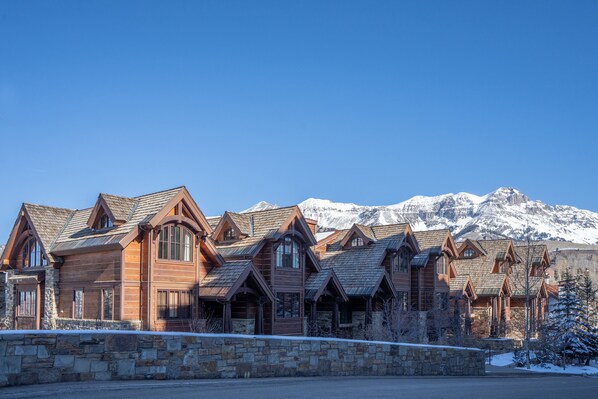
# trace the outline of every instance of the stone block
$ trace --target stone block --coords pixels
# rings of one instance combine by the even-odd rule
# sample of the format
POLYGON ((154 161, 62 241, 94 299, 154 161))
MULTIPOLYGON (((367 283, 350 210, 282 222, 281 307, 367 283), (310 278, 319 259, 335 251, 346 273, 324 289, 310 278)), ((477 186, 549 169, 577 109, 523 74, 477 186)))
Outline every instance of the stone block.
POLYGON ((52 368, 48 369, 44 369, 38 373, 38 377, 39 383, 45 384, 48 383, 56 383, 61 381, 61 378, 62 374, 60 370, 52 368))
POLYGON ((76 358, 74 362, 73 370, 77 373, 89 373, 90 371, 91 365, 91 361, 90 359, 80 358, 76 358))
POLYGON ((180 351, 181 349, 181 339, 179 338, 170 338, 166 340, 166 350, 169 351, 180 351))
POLYGON ((116 335, 107 335, 105 342, 105 352, 118 352, 137 351, 137 337, 134 335, 123 335, 120 334, 116 335))
POLYGON ((0 361, 0 374, 15 374, 21 372, 21 364, 22 360, 20 356, 4 356, 0 361))
POLYGON ((37 355, 37 350, 38 350, 37 346, 33 345, 16 345, 15 348, 15 355, 22 356, 33 356, 37 355))
POLYGON ((156 360, 157 358, 157 349, 155 348, 150 348, 148 349, 142 349, 141 352, 140 359, 145 360, 156 360))
POLYGON ((109 364, 107 361, 93 360, 90 365, 90 371, 94 373, 108 371, 108 368, 109 364))
POLYGON ((56 355, 54 359, 54 367, 57 368, 72 368, 74 364, 74 359, 75 359, 74 355, 56 355))
POLYGON ((97 381, 108 381, 112 379, 112 376, 110 372, 98 372, 94 373, 94 379, 97 381))
POLYGON ((37 357, 40 359, 45 359, 49 358, 49 354, 47 350, 46 346, 42 345, 38 345, 40 346, 37 346, 37 357))
POLYGON ((135 360, 133 359, 122 359, 124 360, 119 360, 117 364, 117 375, 120 377, 127 376, 131 376, 135 375, 135 360))

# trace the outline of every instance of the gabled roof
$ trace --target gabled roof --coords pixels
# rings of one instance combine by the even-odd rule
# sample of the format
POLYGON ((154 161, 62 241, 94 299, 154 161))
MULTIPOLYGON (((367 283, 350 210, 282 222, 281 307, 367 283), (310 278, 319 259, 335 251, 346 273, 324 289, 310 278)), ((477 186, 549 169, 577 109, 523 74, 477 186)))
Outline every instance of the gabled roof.
MULTIPOLYGON (((394 296, 394 286, 388 277, 382 263, 389 251, 396 251, 404 244, 417 250, 417 245, 413 239, 409 224, 398 224, 394 225, 366 227, 367 236, 372 238, 371 244, 344 250, 343 243, 347 236, 356 233, 355 228, 340 231, 326 240, 326 252, 321 254, 320 263, 323 269, 334 269, 348 296, 373 296, 382 282, 387 282, 394 296)), ((364 226, 356 227, 361 230, 364 226)))
POLYGON ((104 209, 114 224, 116 225, 124 223, 132 216, 134 210, 139 203, 137 199, 102 193, 98 197, 96 203, 91 212, 87 223, 89 227, 93 227, 93 224, 97 217, 101 209, 104 209))
POLYGON ((67 253, 73 250, 79 250, 85 248, 108 246, 109 247, 118 247, 121 241, 129 234, 133 232, 136 234, 139 226, 150 222, 159 212, 165 208, 168 203, 185 189, 183 186, 173 189, 140 196, 133 198, 137 201, 137 205, 131 217, 123 224, 107 230, 96 231, 86 225, 93 208, 76 211, 70 219, 56 239, 52 251, 58 254, 67 253))
MULTIPOLYGON (((145 227, 154 227, 177 202, 184 201, 196 216, 201 226, 210 234, 211 228, 184 186, 172 189, 130 198, 101 194, 98 200, 107 206, 122 219, 128 211, 125 222, 109 229, 95 230, 88 226, 88 222, 95 207, 81 210, 74 210, 28 204, 24 204, 11 234, 11 240, 17 233, 16 229, 24 216, 30 222, 31 228, 39 238, 42 248, 52 263, 56 256, 61 256, 81 251, 97 251, 123 248, 140 233, 141 229, 145 227)), ((218 264, 224 262, 207 239, 206 244, 210 249, 211 254, 216 260, 218 264)), ((9 254, 3 254, 3 258, 9 254)))
POLYGON ((23 204, 22 208, 30 222, 31 229, 36 233, 45 254, 47 255, 50 262, 55 260, 52 255, 51 250, 56 239, 66 224, 75 213, 76 211, 68 209, 29 204, 23 204))
POLYGON ((215 231, 216 233, 220 231, 225 222, 234 223, 235 227, 246 236, 232 243, 217 243, 218 251, 226 258, 252 257, 256 255, 263 246, 267 240, 275 240, 287 233, 287 227, 294 219, 298 220, 300 230, 291 231, 291 234, 297 233, 302 234, 307 241, 308 245, 314 245, 316 241, 298 206, 292 206, 290 207, 273 209, 244 213, 240 213, 226 212, 224 217, 220 221, 215 231), (253 220, 253 235, 251 234, 250 221, 253 220))
POLYGON ((327 269, 320 272, 311 274, 305 283, 305 300, 317 301, 330 282, 333 285, 341 299, 342 298, 346 303, 349 299, 341 283, 333 269, 327 269))
POLYGON ((205 299, 230 301, 244 282, 250 279, 255 283, 262 293, 266 296, 273 302, 275 298, 263 277, 250 260, 243 260, 239 261, 230 261, 223 264, 222 266, 212 269, 208 275, 201 281, 200 288, 200 298, 205 299))
POLYGON ((544 244, 533 244, 529 245, 518 245, 514 246, 518 262, 525 264, 529 255, 530 259, 532 265, 545 263, 547 268, 550 264, 550 260, 547 246, 544 244))
POLYGON ((469 292, 474 295, 469 297, 474 300, 478 298, 476 294, 475 289, 470 277, 467 275, 463 275, 461 276, 457 276, 450 280, 450 295, 456 298, 460 298, 469 292))
POLYGON ((452 261, 458 277, 466 275, 470 276, 478 296, 483 296, 487 295, 491 296, 498 295, 504 288, 506 276, 504 273, 492 273, 496 260, 505 258, 508 253, 512 253, 512 244, 510 240, 466 240, 459 249, 460 253, 468 242, 474 245, 486 254, 473 258, 463 258, 452 261))
POLYGON ((439 255, 443 250, 449 252, 449 256, 454 257, 458 255, 458 251, 449 229, 441 229, 439 230, 418 231, 414 233, 420 249, 422 252, 427 250, 432 254, 439 255))

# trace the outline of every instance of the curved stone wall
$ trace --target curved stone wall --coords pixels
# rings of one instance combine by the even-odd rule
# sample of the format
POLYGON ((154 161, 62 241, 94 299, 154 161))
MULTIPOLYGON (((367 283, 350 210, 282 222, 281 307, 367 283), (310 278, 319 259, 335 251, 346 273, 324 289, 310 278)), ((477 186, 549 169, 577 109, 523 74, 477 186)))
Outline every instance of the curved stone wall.
POLYGON ((2 331, 0 335, 0 385, 12 385, 96 380, 230 378, 293 376, 313 376, 460 375, 485 375, 484 352, 476 349, 317 338, 263 336, 107 331, 2 331))

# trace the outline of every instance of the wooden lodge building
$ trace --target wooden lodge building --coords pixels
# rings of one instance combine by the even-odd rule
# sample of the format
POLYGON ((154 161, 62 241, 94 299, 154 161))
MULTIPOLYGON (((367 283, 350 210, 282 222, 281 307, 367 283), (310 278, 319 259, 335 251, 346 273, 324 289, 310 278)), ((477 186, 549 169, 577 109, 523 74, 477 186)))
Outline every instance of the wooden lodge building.
POLYGON ((547 294, 543 276, 549 261, 545 246, 515 247, 510 240, 468 240, 456 245, 449 230, 413 232, 409 224, 374 226, 353 225, 350 229, 336 231, 317 243, 315 220, 305 218, 297 206, 245 213, 226 212, 220 217, 206 218, 185 187, 130 198, 101 193, 92 208, 78 210, 23 204, 1 257, 0 287, 5 293, 0 315, 4 328, 23 329, 129 329, 288 335, 304 335, 399 340, 409 334, 411 340, 436 341, 447 333, 480 336, 504 336, 510 333, 512 317, 518 318, 525 303, 520 283, 529 269, 534 330, 544 317, 547 294))

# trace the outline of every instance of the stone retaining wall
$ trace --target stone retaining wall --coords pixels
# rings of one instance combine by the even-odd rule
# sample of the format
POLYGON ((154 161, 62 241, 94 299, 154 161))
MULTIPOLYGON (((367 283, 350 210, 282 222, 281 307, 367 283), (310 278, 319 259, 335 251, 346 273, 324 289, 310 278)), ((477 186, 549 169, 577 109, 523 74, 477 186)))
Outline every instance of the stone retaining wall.
POLYGON ((232 335, 107 331, 0 331, 0 385, 11 385, 97 380, 224 378, 270 377, 283 376, 311 376, 460 375, 485 375, 484 352, 476 349, 316 338, 232 335))

